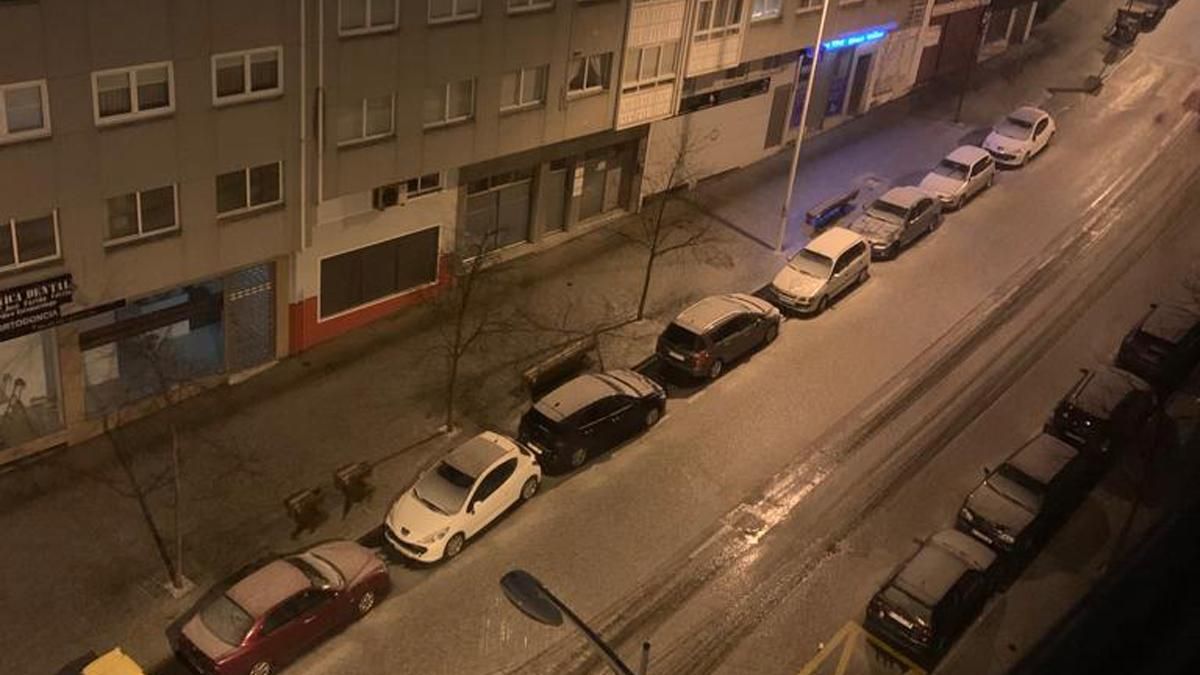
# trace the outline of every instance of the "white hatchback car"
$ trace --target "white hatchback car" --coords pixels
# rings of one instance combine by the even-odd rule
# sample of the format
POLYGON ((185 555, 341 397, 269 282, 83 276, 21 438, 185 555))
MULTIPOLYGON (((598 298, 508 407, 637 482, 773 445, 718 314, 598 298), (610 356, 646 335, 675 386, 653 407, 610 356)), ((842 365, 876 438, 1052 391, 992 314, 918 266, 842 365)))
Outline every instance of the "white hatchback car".
POLYGON ((1056 131, 1056 125, 1050 114, 1043 110, 1030 106, 1024 106, 1015 110, 994 126, 992 131, 983 143, 983 148, 992 154, 998 164, 1009 166, 1022 166, 1030 159, 1045 149, 1056 131))
POLYGON ((945 209, 960 209, 968 200, 994 183, 995 175, 995 164, 990 154, 981 148, 974 146, 960 146, 940 161, 938 165, 921 180, 920 188, 938 199, 945 209))
POLYGON ((459 446, 424 474, 395 501, 386 518, 384 532, 388 544, 403 556, 422 562, 434 562, 455 557, 462 549, 466 541, 484 528, 515 504, 527 500, 536 494, 541 480, 542 472, 531 451, 513 439, 493 432, 483 432, 459 446))

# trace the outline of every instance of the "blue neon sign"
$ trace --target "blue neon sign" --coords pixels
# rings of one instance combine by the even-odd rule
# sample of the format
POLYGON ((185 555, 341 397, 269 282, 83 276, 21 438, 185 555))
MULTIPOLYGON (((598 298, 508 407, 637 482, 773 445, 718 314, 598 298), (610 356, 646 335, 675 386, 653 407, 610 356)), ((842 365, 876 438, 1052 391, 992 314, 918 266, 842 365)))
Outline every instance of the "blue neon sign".
POLYGON ((841 37, 824 42, 823 46, 827 51, 832 51, 848 47, 851 47, 876 41, 885 37, 890 29, 894 27, 894 23, 889 25, 876 28, 870 30, 841 37))

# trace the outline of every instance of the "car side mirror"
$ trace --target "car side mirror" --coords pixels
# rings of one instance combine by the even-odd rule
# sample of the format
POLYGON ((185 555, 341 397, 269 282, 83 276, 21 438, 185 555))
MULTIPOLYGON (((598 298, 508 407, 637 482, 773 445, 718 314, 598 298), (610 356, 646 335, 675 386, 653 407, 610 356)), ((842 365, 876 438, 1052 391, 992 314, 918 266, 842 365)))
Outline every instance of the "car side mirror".
POLYGON ((468 505, 466 510, 469 515, 474 515, 475 511, 475 505, 477 502, 476 500, 472 500, 468 505))
POLYGON ((984 468, 983 466, 983 471, 985 478, 989 477, 994 473, 994 469, 990 467, 986 466, 984 468))

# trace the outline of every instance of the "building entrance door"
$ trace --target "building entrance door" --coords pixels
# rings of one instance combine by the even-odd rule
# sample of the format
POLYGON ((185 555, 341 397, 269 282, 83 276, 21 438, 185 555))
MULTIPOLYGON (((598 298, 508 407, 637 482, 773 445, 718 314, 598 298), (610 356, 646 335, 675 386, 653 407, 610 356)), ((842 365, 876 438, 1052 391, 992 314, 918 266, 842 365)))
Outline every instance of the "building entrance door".
POLYGON ((240 270, 227 276, 224 282, 225 300, 225 326, 227 371, 232 372, 246 370, 275 360, 275 314, 274 263, 266 263, 240 270))
POLYGON ((857 58, 851 85, 847 110, 847 114, 856 115, 861 112, 863 101, 863 96, 870 72, 874 54, 866 53, 857 58))

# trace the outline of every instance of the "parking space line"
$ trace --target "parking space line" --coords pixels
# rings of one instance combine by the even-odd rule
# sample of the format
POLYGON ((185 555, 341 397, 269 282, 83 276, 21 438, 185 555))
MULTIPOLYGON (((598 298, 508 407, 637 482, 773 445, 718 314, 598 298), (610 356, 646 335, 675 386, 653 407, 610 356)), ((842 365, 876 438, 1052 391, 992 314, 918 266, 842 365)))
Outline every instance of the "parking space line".
POLYGON ((821 675, 832 672, 832 675, 880 675, 885 672, 891 675, 928 675, 926 671, 885 643, 868 632, 852 619, 839 628, 827 643, 823 643, 814 657, 804 665, 797 675, 821 675), (864 663, 861 656, 869 654, 870 660, 866 670, 861 670, 864 663), (832 660, 836 653, 837 657, 836 663, 832 660), (829 669, 830 664, 834 666, 833 671, 829 669), (854 670, 852 664, 858 666, 854 670))

